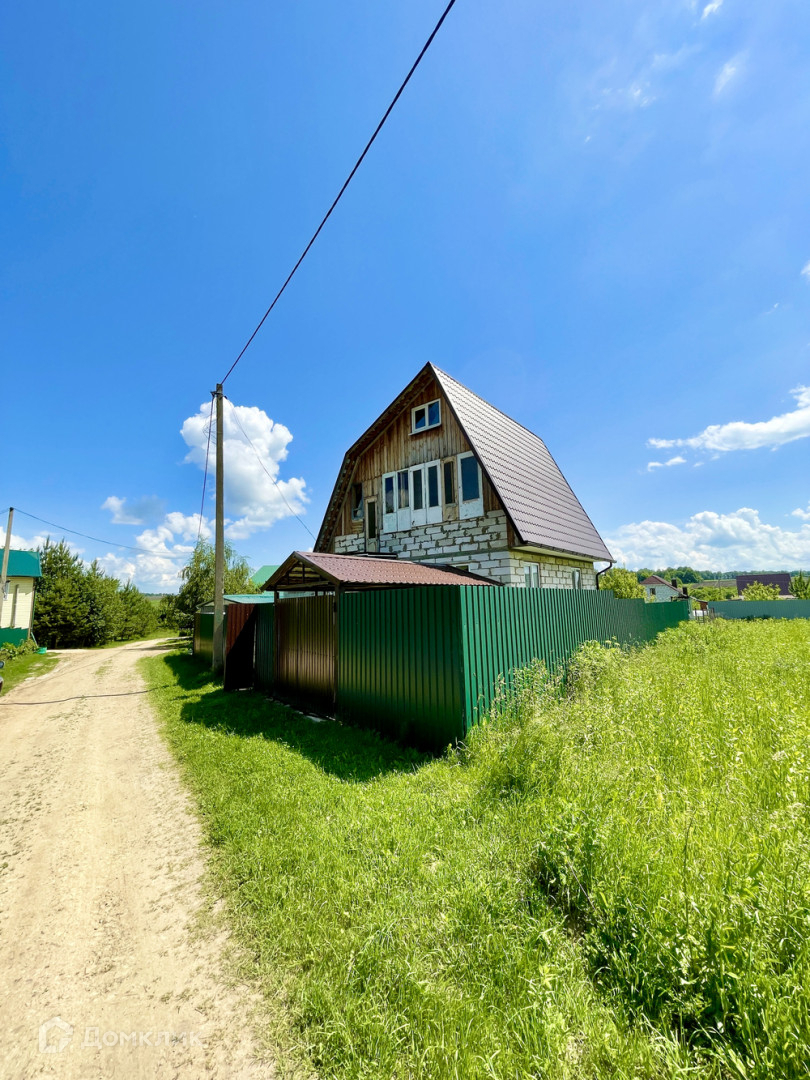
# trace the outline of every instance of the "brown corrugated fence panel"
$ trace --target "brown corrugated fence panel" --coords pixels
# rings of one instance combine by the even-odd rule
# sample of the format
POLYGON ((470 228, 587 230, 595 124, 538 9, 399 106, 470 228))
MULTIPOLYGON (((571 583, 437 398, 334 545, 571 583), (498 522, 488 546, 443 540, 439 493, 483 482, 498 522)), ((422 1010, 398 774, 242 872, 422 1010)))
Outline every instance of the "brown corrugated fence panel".
POLYGON ((273 689, 275 664, 274 631, 275 622, 274 605, 263 604, 257 606, 255 654, 255 684, 257 688, 269 692, 273 689))
POLYGON ((304 709, 331 714, 335 704, 335 599, 333 595, 316 596, 280 599, 273 605, 275 612, 275 668, 274 691, 276 695, 304 709))
POLYGON ((225 657, 223 683, 225 691, 253 688, 254 683, 254 657, 256 616, 257 604, 230 603, 228 607, 228 616, 225 628, 225 657))

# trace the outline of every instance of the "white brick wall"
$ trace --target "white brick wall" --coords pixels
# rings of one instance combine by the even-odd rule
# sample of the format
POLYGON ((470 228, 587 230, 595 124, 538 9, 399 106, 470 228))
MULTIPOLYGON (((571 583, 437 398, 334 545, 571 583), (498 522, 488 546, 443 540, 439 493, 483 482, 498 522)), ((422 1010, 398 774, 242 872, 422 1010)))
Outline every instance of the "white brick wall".
MULTIPOLYGON (((511 550, 507 549, 507 523, 504 511, 492 511, 482 518, 446 522, 399 532, 380 533, 379 552, 415 561, 463 566, 475 573, 490 577, 505 584, 520 587, 525 586, 525 566, 528 561, 540 566, 540 585, 545 588, 572 588, 572 569, 580 569, 583 589, 596 588, 596 576, 592 563, 574 558, 556 557, 511 550)), ((361 553, 364 549, 364 538, 361 533, 336 537, 334 551, 341 554, 361 553)))

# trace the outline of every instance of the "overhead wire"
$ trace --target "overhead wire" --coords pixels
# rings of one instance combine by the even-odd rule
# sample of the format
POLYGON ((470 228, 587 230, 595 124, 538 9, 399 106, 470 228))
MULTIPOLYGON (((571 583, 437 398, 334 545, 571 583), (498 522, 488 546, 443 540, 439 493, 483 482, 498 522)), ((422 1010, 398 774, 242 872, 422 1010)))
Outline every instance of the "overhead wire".
POLYGON ((331 205, 273 300, 222 380, 221 385, 225 383, 249 347, 312 247, 326 223, 332 214, 387 120, 416 70, 457 0, 450 0, 417 57, 355 164, 331 205))
POLYGON ((200 512, 198 525, 197 544, 199 544, 201 536, 204 507, 204 503, 209 465, 210 446, 213 421, 213 413, 215 397, 212 394, 211 407, 209 418, 205 463, 200 512))
POLYGON ((95 537, 52 522, 27 512, 15 506, 15 512, 56 529, 64 533, 69 533, 104 545, 111 549, 115 548, 120 549, 130 550, 164 559, 181 559, 185 561, 188 557, 188 553, 180 554, 162 553, 146 548, 123 544, 95 537))
POLYGON ((282 489, 274 477, 266 467, 259 453, 242 426, 236 411, 236 407, 233 403, 227 396, 223 394, 224 399, 227 401, 231 408, 235 422, 250 447, 253 451, 262 469, 275 486, 285 504, 290 512, 303 526, 314 541, 317 539, 301 516, 296 512, 287 499, 282 489))

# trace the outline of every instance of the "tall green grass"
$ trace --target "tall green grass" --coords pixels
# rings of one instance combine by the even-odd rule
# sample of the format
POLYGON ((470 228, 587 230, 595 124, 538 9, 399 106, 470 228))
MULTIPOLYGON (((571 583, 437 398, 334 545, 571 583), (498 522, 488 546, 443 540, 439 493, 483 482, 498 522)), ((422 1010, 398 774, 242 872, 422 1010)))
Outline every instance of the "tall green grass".
POLYGON ((518 694, 460 750, 439 761, 422 758, 364 732, 307 720, 254 694, 225 695, 182 655, 147 661, 172 744, 196 793, 233 925, 270 1000, 283 1001, 286 1026, 270 1008, 267 1020, 322 1077, 369 1078, 807 1076, 810 1054, 808 945, 810 882, 808 743, 810 736, 810 627, 803 623, 717 623, 668 631, 655 645, 630 653, 591 645, 581 650, 566 689, 539 670, 526 672, 518 694), (166 689, 166 664, 176 684, 166 689))

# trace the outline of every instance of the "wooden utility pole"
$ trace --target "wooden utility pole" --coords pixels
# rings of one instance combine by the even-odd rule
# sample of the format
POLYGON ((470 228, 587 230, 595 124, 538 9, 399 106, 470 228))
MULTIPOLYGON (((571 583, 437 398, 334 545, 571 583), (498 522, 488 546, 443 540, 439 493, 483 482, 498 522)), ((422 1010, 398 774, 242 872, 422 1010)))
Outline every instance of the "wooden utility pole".
POLYGON ((9 557, 14 508, 9 508, 8 517, 2 561, 2 569, 0 572, 0 625, 2 625, 2 613, 7 583, 9 557))
POLYGON ((223 393, 222 384, 218 384, 214 393, 216 405, 216 457, 215 564, 212 667, 213 673, 220 674, 224 666, 224 570, 225 566, 224 543, 224 482, 223 419, 223 393))

